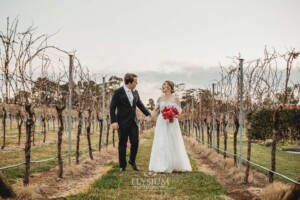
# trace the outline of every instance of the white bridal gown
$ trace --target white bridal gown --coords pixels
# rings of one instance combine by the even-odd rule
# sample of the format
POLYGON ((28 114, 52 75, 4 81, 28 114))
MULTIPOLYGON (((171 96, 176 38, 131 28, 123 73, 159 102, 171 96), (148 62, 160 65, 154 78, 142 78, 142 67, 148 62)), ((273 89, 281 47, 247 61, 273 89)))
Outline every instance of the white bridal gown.
MULTIPOLYGON (((156 122, 155 132, 150 159, 149 170, 155 172, 162 172, 171 173, 174 171, 179 171, 183 172, 192 170, 190 162, 186 151, 181 132, 178 120, 176 117, 172 123, 170 123, 169 120, 164 120, 160 112, 156 122)), ((176 108, 180 114, 181 110, 179 105, 174 102, 164 102, 162 101, 157 103, 156 108, 162 110, 166 106, 171 106, 176 108)))

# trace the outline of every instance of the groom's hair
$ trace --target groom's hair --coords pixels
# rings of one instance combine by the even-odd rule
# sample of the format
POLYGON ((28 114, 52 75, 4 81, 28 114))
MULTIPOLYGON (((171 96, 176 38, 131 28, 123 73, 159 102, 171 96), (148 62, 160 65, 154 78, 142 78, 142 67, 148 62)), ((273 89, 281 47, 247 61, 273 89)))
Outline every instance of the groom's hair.
POLYGON ((132 83, 134 80, 134 78, 139 77, 135 74, 131 73, 126 73, 124 77, 124 82, 126 86, 128 83, 132 83))

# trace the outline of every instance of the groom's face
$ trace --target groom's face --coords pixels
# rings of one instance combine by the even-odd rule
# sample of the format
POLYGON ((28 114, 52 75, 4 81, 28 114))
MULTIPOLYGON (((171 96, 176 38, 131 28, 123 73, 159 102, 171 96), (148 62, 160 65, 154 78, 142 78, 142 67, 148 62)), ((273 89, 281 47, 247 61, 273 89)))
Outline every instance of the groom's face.
POLYGON ((136 85, 137 87, 138 81, 137 83, 137 78, 135 77, 132 83, 128 83, 127 87, 132 90, 135 89, 136 85))

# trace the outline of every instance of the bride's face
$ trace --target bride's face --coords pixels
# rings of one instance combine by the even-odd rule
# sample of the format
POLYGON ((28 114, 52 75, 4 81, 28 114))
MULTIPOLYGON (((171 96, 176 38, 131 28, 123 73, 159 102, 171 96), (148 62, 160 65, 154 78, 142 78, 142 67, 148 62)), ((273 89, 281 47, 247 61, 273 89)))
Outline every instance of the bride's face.
POLYGON ((171 91, 170 87, 165 81, 162 86, 162 92, 165 93, 169 91, 171 91))

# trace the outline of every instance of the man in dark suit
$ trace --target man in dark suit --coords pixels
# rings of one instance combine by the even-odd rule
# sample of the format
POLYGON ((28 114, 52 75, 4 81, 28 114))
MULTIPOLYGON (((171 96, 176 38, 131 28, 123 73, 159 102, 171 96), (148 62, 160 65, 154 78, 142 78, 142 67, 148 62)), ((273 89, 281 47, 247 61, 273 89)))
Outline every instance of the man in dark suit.
POLYGON ((139 171, 139 169, 135 162, 138 149, 139 141, 139 135, 138 124, 136 114, 136 106, 140 109, 146 117, 145 120, 150 122, 150 112, 146 109, 139 96, 137 90, 134 90, 137 84, 137 75, 130 73, 126 73, 124 79, 125 85, 115 90, 112 97, 110 107, 110 113, 112 128, 118 130, 119 136, 119 159, 120 171, 125 171, 127 166, 126 157, 126 150, 128 138, 129 137, 131 145, 130 152, 130 158, 128 163, 132 166, 133 170, 139 171))

